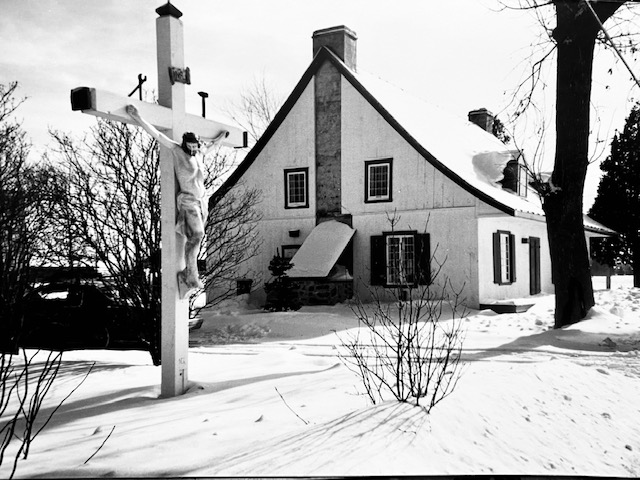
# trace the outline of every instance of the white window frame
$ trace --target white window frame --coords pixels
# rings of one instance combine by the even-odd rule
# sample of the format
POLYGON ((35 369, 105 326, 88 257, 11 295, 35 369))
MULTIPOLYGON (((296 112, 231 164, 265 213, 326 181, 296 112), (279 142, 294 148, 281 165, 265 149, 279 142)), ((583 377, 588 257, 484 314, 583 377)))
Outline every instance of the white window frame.
POLYGON ((522 197, 528 197, 528 185, 530 180, 530 176, 528 171, 526 167, 519 163, 518 166, 518 195, 522 197))
POLYGON ((516 282, 516 268, 517 264, 516 259, 516 245, 515 236, 512 232, 503 230, 498 230, 493 233, 492 250, 493 248, 493 263, 494 283, 501 285, 509 285, 516 282))
POLYGON ((309 206, 308 193, 308 169, 304 168, 305 169, 295 169, 285 170, 285 208, 305 208, 309 206), (293 191, 296 189, 292 189, 292 183, 297 176, 302 176, 302 181, 303 197, 302 201, 292 201, 292 193, 299 193, 293 191))
POLYGON ((503 284, 508 284, 512 283, 512 274, 511 267, 512 263, 511 254, 511 237, 509 232, 503 232, 499 232, 500 252, 500 276, 501 274, 500 283, 503 284))
POLYGON ((381 160, 372 160, 365 162, 366 169, 365 202, 386 202, 391 201, 392 177, 392 159, 385 159, 381 160), (386 194, 376 194, 374 195, 372 191, 374 186, 373 182, 375 178, 373 171, 378 168, 382 168, 386 169, 386 194))
POLYGON ((416 248, 415 235, 411 234, 398 234, 394 235, 388 235, 385 237, 386 243, 386 284, 390 286, 407 285, 413 284, 413 280, 408 281, 409 278, 414 279, 416 274, 416 248), (398 240, 398 259, 400 264, 398 268, 395 267, 392 257, 391 247, 394 240, 398 240))

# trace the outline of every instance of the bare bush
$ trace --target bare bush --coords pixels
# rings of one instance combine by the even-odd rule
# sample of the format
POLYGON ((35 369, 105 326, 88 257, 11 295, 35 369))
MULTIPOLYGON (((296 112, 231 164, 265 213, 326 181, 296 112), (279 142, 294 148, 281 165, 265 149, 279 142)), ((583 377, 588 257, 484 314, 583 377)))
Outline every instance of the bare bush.
MULTIPOLYGON (((390 287, 368 287, 372 302, 365 303, 358 297, 350 306, 359 323, 359 328, 355 332, 339 335, 344 352, 339 355, 344 364, 358 376, 370 400, 375 404, 386 399, 389 393, 399 402, 410 402, 429 411, 454 390, 461 373, 461 352, 464 339, 463 320, 467 313, 464 305, 463 288, 456 290, 442 270, 446 261, 438 262, 436 258, 437 246, 430 257, 431 275, 424 286, 409 281, 390 287)), ((409 278, 402 271, 395 278, 409 278)))
POLYGON ((81 381, 42 418, 41 411, 45 398, 49 393, 58 375, 62 362, 62 352, 46 351, 29 351, 22 349, 20 354, 0 353, 0 467, 9 463, 9 471, 2 472, 10 478, 14 477, 19 461, 27 459, 33 442, 48 424, 67 399, 78 389, 87 378, 93 367, 91 366, 81 381))

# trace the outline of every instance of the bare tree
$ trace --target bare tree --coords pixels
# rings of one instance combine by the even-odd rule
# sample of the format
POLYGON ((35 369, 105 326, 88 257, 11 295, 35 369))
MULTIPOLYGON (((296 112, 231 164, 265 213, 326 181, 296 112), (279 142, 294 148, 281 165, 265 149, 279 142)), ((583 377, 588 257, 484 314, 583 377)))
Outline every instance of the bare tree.
POLYGON ((199 256, 200 272, 205 289, 195 291, 190 298, 190 318, 196 317, 203 308, 210 308, 236 295, 236 281, 239 270, 244 263, 258 254, 260 243, 257 231, 257 222, 262 218, 256 207, 260 200, 261 192, 256 189, 247 189, 223 192, 220 188, 223 181, 233 170, 237 164, 238 151, 220 146, 205 162, 205 182, 207 190, 211 195, 209 201, 209 210, 205 228, 206 235, 199 256), (203 293, 207 295, 205 303, 197 302, 203 293))
POLYGON ((62 352, 34 352, 20 351, 22 328, 25 312, 25 295, 30 283, 30 272, 36 259, 46 257, 46 243, 44 239, 48 231, 49 213, 57 200, 57 191, 52 169, 45 165, 30 165, 27 161, 29 147, 20 124, 13 119, 13 114, 22 102, 14 99, 18 84, 14 82, 7 85, 0 84, 0 466, 8 466, 9 470, 2 473, 10 477, 14 476, 19 459, 27 459, 32 442, 47 424, 61 403, 43 420, 39 418, 42 405, 56 378, 61 364, 62 352))
MULTIPOLYGON (((81 252, 75 253, 81 263, 100 264, 108 273, 109 278, 121 297, 132 305, 151 312, 139 331, 143 341, 148 345, 156 364, 159 360, 159 324, 160 300, 159 296, 160 274, 159 262, 160 238, 160 191, 157 147, 154 141, 138 130, 119 123, 99 120, 88 137, 79 142, 60 132, 50 132, 57 145, 56 154, 67 181, 67 193, 58 211, 57 222, 60 236, 69 235, 71 243, 85 246, 81 252)), ((63 249, 68 248, 68 242, 59 242, 63 249)))
MULTIPOLYGON (((205 288, 208 295, 205 307, 211 307, 236 294, 235 285, 239 270, 243 264, 258 254, 261 243, 258 236, 257 225, 261 216, 255 208, 260 200, 260 192, 255 189, 235 190, 220 196, 213 196, 206 227, 207 235, 201 252, 201 256, 207 268, 203 272, 205 288)), ((194 315, 196 310, 192 309, 194 315)))
POLYGON ((22 102, 14 99, 18 85, 15 81, 7 86, 0 83, 0 314, 3 320, 0 324, 2 348, 16 351, 20 334, 24 303, 23 299, 29 284, 30 272, 36 261, 46 256, 46 234, 49 224, 51 207, 57 202, 59 193, 55 180, 54 170, 44 163, 30 164, 27 160, 30 146, 25 139, 25 134, 20 124, 13 119, 13 114, 22 102))
POLYGON ((19 328, 21 301, 26 289, 30 262, 33 255, 34 232, 29 229, 29 221, 31 216, 31 202, 34 198, 28 184, 30 172, 25 164, 29 147, 25 139, 25 134, 18 123, 13 120, 12 115, 22 102, 14 99, 17 83, 12 83, 8 85, 0 84, 0 311, 2 315, 2 334, 3 348, 16 349, 19 328))
MULTIPOLYGON (((155 312, 153 321, 142 330, 155 362, 159 362, 160 248, 160 197, 158 147, 156 142, 139 129, 115 122, 99 120, 89 137, 79 142, 60 132, 51 132, 58 146, 57 153, 67 172, 69 194, 60 215, 58 224, 61 235, 70 234, 75 245, 83 245, 84 261, 98 263, 106 269, 120 294, 135 305, 155 312)), ((200 254, 200 259, 207 259, 205 268, 200 271, 207 291, 233 278, 238 265, 255 254, 255 224, 256 214, 253 208, 258 200, 258 192, 248 192, 242 197, 230 196, 210 206, 206 229, 208 234, 200 254)), ((221 147, 205 160, 207 188, 212 192, 233 166, 236 154, 234 150, 221 147)), ((231 287, 210 297, 206 305, 211 306, 233 294, 231 287)), ((196 315, 195 299, 203 292, 199 291, 191 296, 191 317, 196 315)), ((64 250, 69 242, 60 242, 64 250)))
POLYGON ((283 102, 279 95, 274 93, 274 89, 268 85, 264 75, 260 79, 255 78, 251 85, 243 89, 239 104, 236 104, 227 109, 228 113, 241 127, 247 131, 255 143, 262 135, 275 116, 283 102))
POLYGON ((545 51, 543 56, 534 62, 528 80, 521 85, 521 92, 526 92, 519 104, 520 113, 531 105, 532 92, 539 84, 541 67, 554 51, 557 57, 556 78, 556 144, 553 173, 547 178, 537 177, 537 188, 541 194, 546 218, 552 265, 552 275, 555 286, 555 327, 558 328, 581 320, 595 303, 590 274, 590 268, 583 221, 583 198, 586 175, 590 159, 589 153, 590 114, 592 79, 592 70, 596 41, 604 36, 602 25, 621 9, 625 3, 634 3, 621 1, 559 0, 542 1, 530 0, 519 4, 517 8, 525 8, 535 12, 553 44, 552 48, 545 51), (551 19, 555 19, 555 26, 550 26, 551 19), (553 7, 555 14, 549 13, 553 7))

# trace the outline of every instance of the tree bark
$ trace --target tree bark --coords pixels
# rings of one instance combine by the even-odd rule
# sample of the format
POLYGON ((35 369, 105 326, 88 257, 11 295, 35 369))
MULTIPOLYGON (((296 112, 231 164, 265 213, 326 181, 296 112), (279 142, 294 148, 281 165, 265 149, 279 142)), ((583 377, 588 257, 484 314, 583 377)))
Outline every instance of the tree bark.
POLYGON ((632 245, 632 256, 633 278, 633 286, 640 289, 640 234, 634 238, 632 245))
MULTIPOLYGON (((595 303, 591 280, 589 260, 583 221, 583 194, 588 162, 588 146, 590 123, 590 103, 593 55, 599 25, 583 2, 555 1, 557 24, 553 36, 557 44, 556 150, 551 192, 543 199, 543 206, 546 216, 552 266, 552 276, 555 287, 555 329, 582 320, 595 303)), ((620 4, 592 4, 602 23, 613 14, 620 4)))

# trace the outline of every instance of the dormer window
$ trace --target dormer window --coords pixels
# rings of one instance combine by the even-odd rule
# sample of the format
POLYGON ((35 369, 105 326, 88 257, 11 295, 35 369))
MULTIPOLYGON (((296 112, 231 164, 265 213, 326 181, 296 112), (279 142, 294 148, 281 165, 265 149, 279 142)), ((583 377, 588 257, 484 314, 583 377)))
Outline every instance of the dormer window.
POLYGON ((525 166, 519 163, 518 160, 510 160, 507 164, 503 172, 504 177, 500 182, 503 189, 508 190, 522 197, 527 197, 528 185, 530 180, 530 176, 525 166))

